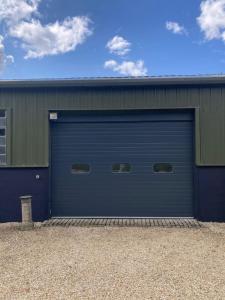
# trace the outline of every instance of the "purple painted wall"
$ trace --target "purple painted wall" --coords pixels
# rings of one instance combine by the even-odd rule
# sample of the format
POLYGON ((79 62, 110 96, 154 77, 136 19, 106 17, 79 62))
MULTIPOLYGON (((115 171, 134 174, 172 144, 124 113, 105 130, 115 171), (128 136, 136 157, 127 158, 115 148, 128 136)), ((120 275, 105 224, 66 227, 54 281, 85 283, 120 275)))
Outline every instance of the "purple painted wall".
POLYGON ((20 202, 19 197, 23 195, 32 195, 33 197, 32 205, 33 213, 33 221, 42 221, 48 218, 49 204, 49 172, 48 168, 0 168, 0 222, 15 221, 21 221, 21 206, 20 202), (36 179, 36 174, 40 174, 40 179, 36 179))
POLYGON ((198 167, 198 180, 197 187, 198 193, 197 197, 198 203, 198 214, 197 219, 204 221, 212 221, 225 222, 225 167, 198 167))

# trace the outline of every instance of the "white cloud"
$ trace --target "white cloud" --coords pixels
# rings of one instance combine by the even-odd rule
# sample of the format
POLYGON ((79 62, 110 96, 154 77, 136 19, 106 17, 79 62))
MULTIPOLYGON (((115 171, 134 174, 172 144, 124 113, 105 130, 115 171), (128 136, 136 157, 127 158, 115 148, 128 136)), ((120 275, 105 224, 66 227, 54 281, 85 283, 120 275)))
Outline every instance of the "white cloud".
MULTIPOLYGON (((89 26, 91 22, 89 18, 81 16, 73 17, 68 17, 61 22, 57 21, 50 24, 42 24, 37 18, 40 14, 38 10, 38 5, 43 0, 0 0, 0 22, 4 22, 6 24, 7 34, 12 37, 16 38, 26 52, 25 58, 40 58, 49 55, 54 55, 75 50, 78 45, 83 43, 89 35, 91 35, 92 31, 89 26)), ((11 56, 5 57, 9 61, 13 61, 11 56)))
POLYGON ((136 76, 134 77, 141 76, 146 76, 147 74, 147 69, 144 65, 144 61, 143 60, 139 60, 135 62, 131 61, 125 61, 121 63, 119 63, 114 60, 109 60, 105 62, 104 67, 112 70, 126 76, 136 76))
POLYGON ((41 0, 0 0, 0 21, 4 21, 9 24, 18 22, 21 20, 28 19, 30 18, 32 14, 37 13, 38 7, 38 5, 41 0))
POLYGON ((35 20, 33 19, 29 22, 23 21, 13 26, 9 29, 9 34, 13 37, 17 38, 22 42, 22 46, 26 51, 25 58, 39 58, 43 57, 47 55, 54 55, 71 51, 76 49, 77 45, 82 44, 86 39, 86 38, 93 33, 89 27, 90 19, 86 17, 75 17, 71 18, 67 18, 61 23, 57 21, 55 23, 44 25, 41 24, 39 20, 35 20))
POLYGON ((202 1, 200 7, 201 13, 197 20, 201 30, 204 34, 206 39, 208 40, 217 39, 221 39, 225 42, 225 0, 204 0, 206 1, 202 1))
POLYGON ((125 55, 126 54, 130 51, 131 43, 122 37, 117 35, 112 38, 112 39, 107 42, 106 47, 110 52, 111 53, 121 56, 125 55))
POLYGON ((166 21, 166 29, 174 33, 175 34, 187 34, 187 30, 182 26, 179 23, 175 22, 168 21, 167 23, 166 21))
POLYGON ((11 55, 6 55, 5 60, 6 63, 9 64, 16 62, 15 61, 14 57, 11 55))
POLYGON ((5 53, 5 49, 4 42, 3 44, 4 39, 2 35, 0 35, 0 72, 3 71, 3 70, 7 64, 14 63, 14 57, 11 55, 6 55, 5 53))
POLYGON ((114 60, 109 60, 105 62, 104 65, 105 68, 112 69, 116 67, 117 66, 117 62, 114 60))

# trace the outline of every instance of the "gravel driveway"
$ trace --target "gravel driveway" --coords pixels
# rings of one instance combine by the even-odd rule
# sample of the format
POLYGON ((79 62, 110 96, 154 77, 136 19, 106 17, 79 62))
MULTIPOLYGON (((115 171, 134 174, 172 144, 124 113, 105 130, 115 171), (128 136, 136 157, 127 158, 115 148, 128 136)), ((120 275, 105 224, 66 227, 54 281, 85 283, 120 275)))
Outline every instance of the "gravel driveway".
POLYGON ((113 228, 107 227, 99 228, 59 227, 41 228, 30 231, 21 231, 8 224, 0 224, 0 299, 98 299, 174 299, 225 299, 225 224, 208 224, 203 228, 198 229, 134 228, 113 228))

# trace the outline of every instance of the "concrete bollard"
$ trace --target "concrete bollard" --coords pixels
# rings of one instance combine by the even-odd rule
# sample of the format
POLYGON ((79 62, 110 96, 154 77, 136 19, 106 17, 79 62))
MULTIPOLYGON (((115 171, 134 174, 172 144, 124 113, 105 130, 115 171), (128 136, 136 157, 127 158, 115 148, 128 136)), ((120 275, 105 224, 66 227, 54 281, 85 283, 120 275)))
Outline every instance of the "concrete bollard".
POLYGON ((21 196, 20 199, 21 203, 22 219, 22 229, 26 230, 27 229, 31 229, 33 228, 32 213, 32 196, 28 196, 30 195, 26 196, 21 196))

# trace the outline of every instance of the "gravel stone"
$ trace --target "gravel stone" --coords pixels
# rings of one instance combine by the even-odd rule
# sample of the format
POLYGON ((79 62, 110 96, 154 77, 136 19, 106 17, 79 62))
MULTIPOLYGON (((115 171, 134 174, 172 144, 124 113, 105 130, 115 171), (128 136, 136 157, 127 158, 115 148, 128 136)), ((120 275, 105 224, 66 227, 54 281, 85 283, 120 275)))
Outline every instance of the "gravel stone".
POLYGON ((225 299, 225 224, 209 223, 204 223, 204 227, 195 229, 171 228, 160 228, 154 227, 150 228, 88 227, 42 227, 40 223, 35 225, 35 230, 21 231, 17 223, 0 224, 0 299, 8 300, 45 299, 129 299, 151 299, 158 300, 194 299, 203 300, 225 299))

